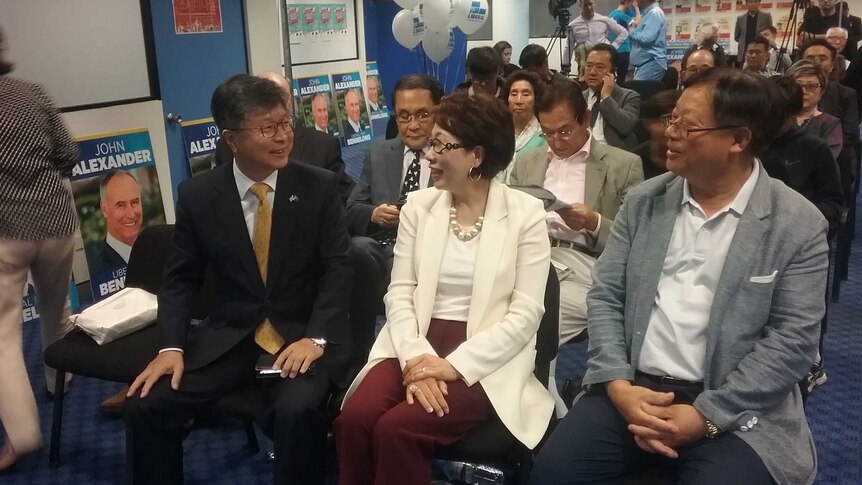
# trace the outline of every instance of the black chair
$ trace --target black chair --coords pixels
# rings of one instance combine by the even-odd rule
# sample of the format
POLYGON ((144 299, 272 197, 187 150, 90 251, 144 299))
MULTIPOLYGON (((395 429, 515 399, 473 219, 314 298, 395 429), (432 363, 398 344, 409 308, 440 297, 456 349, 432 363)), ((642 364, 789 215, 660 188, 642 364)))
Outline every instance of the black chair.
MULTIPOLYGON (((490 468, 491 473, 499 474, 509 470, 515 470, 512 477, 513 483, 527 483, 532 465, 532 453, 511 434, 498 417, 494 416, 485 423, 472 430, 458 442, 451 446, 441 449, 437 454, 437 459, 452 462, 465 462, 460 479, 469 483, 488 483, 480 481, 481 472, 490 468), (472 475, 476 479, 472 480, 464 474, 472 475)), ((551 361, 557 356, 559 337, 559 308, 560 290, 556 272, 551 265, 549 272, 544 301, 545 312, 537 331, 536 356, 534 374, 541 383, 548 382, 551 361)), ((550 426, 543 443, 553 427, 550 426)))

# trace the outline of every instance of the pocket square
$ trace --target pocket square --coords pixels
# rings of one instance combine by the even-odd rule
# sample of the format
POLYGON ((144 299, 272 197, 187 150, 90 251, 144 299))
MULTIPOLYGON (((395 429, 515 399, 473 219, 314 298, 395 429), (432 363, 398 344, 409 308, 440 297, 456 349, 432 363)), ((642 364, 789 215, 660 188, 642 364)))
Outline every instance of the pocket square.
POLYGON ((774 281, 778 271, 776 269, 772 274, 768 275, 758 276, 753 276, 748 280, 752 283, 764 284, 771 283, 774 281))

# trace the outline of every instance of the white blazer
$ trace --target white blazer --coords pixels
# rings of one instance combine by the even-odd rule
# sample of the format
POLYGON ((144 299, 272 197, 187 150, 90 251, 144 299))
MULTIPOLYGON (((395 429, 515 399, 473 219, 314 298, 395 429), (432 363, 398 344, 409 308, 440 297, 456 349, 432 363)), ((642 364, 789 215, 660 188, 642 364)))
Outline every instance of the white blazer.
MULTIPOLYGON (((537 199, 492 180, 488 197, 475 267, 472 299, 467 324, 467 340, 446 358, 470 386, 480 383, 496 412, 509 431, 528 448, 534 448, 544 435, 554 407, 553 398, 533 374, 536 352, 536 333, 544 311, 544 294, 550 263, 550 249, 543 204, 537 199)), ((452 204, 451 193, 432 188, 411 192, 401 212, 390 287, 385 297, 387 321, 370 352, 369 360, 347 391, 347 399, 352 394, 371 368, 384 359, 397 358, 403 369, 407 360, 424 353, 437 355, 426 338, 434 305, 439 274, 449 228, 449 210, 452 204)))

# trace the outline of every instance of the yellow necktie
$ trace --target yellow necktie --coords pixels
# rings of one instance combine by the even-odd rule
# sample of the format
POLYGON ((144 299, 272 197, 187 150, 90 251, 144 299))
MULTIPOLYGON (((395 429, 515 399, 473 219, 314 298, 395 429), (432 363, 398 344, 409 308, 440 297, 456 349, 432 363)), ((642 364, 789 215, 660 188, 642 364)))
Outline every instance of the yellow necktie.
MULTIPOLYGON (((256 259, 262 280, 266 283, 272 219, 272 212, 266 200, 269 189, 268 184, 257 182, 249 190, 257 197, 259 204, 256 216, 252 241, 256 259)), ((254 338, 257 345, 270 354, 276 354, 286 342, 267 318, 256 328, 254 338)))

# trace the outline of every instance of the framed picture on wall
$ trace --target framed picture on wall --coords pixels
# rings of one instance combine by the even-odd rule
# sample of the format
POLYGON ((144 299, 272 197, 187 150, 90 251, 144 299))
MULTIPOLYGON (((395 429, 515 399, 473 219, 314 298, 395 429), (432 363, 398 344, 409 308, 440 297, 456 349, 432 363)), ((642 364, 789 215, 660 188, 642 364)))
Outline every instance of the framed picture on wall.
POLYGON ((358 59, 358 34, 356 0, 284 0, 288 14, 288 25, 283 27, 289 29, 291 62, 292 66, 358 59))

